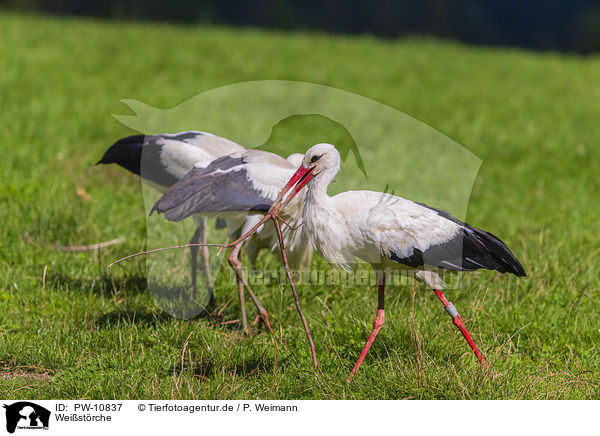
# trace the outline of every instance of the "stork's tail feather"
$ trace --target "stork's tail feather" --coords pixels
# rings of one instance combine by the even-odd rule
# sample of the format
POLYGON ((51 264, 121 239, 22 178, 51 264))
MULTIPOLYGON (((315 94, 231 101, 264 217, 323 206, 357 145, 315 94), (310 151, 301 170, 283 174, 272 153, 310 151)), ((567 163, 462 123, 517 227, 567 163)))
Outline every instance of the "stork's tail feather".
POLYGON ((497 270, 502 273, 512 273, 518 276, 526 276, 524 268, 505 244, 498 238, 490 233, 470 226, 457 220, 461 227, 460 231, 451 239, 443 243, 431 246, 424 251, 414 248, 411 256, 400 256, 396 251, 392 250, 388 253, 388 257, 399 263, 415 268, 425 265, 434 266, 456 271, 473 271, 479 269, 497 270))
POLYGON ((422 206, 435 211, 442 217, 456 223, 460 231, 451 239, 438 245, 431 246, 422 252, 415 249, 413 254, 408 257, 400 257, 396 253, 392 253, 393 260, 414 267, 426 264, 457 271, 471 271, 479 269, 485 269, 496 270, 503 273, 508 272, 520 277, 526 275, 524 268, 507 246, 499 238, 488 232, 474 227, 459 220, 446 211, 435 208, 422 203, 416 203, 422 206))
POLYGON ((482 262, 486 268, 498 270, 498 271, 511 273, 519 277, 526 276, 524 268, 507 246, 498 238, 494 235, 483 230, 468 226, 468 231, 469 237, 465 237, 463 250, 468 250, 470 244, 476 244, 478 249, 479 255, 475 257, 482 262))

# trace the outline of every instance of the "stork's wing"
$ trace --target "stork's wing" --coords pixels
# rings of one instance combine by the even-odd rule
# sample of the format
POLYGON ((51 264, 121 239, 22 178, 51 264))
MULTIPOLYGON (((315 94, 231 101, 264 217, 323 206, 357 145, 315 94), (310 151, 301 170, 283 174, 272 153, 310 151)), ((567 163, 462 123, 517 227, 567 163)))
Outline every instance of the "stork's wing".
POLYGON ((380 238, 382 254, 399 263, 415 268, 427 265, 458 271, 470 271, 478 269, 488 269, 512 273, 518 276, 525 276, 524 268, 505 244, 498 238, 490 233, 471 226, 457 219, 447 212, 397 197, 389 196, 398 199, 392 204, 381 204, 374 208, 369 219, 380 232, 375 236, 380 238))
POLYGON ((215 157, 223 156, 238 152, 240 153, 245 151, 245 148, 233 141, 207 132, 197 131, 194 130, 172 134, 154 135, 157 136, 161 136, 166 140, 172 139, 184 142, 200 148, 209 154, 215 157))
POLYGON ((180 179, 198 163, 205 167, 215 158, 237 152, 245 151, 243 147, 229 140, 209 133, 197 131, 187 131, 171 134, 135 135, 120 139, 109 148, 98 163, 117 163, 135 174, 140 175, 145 179, 160 186, 167 187, 171 186, 180 179))
POLYGON ((252 180, 248 173, 247 164, 242 157, 234 155, 219 158, 214 161, 206 168, 194 168, 180 181, 171 187, 159 200, 153 209, 160 213, 165 213, 166 218, 172 221, 179 221, 196 213, 204 213, 234 211, 240 212, 251 211, 258 211, 267 212, 274 201, 261 190, 255 188, 252 180))

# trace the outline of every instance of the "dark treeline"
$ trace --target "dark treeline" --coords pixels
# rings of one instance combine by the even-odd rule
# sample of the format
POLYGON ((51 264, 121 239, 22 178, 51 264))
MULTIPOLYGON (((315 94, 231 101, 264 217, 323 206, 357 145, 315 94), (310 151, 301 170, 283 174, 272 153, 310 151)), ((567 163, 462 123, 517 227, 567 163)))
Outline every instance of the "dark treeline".
POLYGON ((365 33, 392 38, 413 35, 423 35, 452 39, 473 44, 509 46, 538 50, 551 50, 587 53, 600 51, 600 1, 594 0, 400 0, 349 0, 307 0, 183 0, 177 1, 153 0, 0 0, 0 5, 7 9, 45 13, 131 20, 146 20, 189 23, 209 23, 282 29, 318 30, 338 33, 357 34, 365 33))

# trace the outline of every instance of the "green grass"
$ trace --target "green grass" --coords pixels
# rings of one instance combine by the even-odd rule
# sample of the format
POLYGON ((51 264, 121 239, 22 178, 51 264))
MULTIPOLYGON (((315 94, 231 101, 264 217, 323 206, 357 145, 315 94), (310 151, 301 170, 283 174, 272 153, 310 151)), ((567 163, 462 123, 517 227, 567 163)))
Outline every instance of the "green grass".
MULTIPOLYGON (((383 41, 368 37, 334 37, 318 34, 293 34, 221 28, 110 23, 1 14, 0 19, 0 135, 2 146, 0 162, 0 398, 194 398, 247 399, 345 398, 488 399, 599 398, 600 394, 599 233, 600 155, 600 59, 469 47, 429 40, 383 41), (110 115, 129 112, 118 100, 129 97, 166 109, 202 92, 225 84, 258 79, 291 79, 329 85, 378 100, 423 121, 469 149, 483 160, 470 200, 467 221, 500 235, 522 260, 529 275, 525 280, 486 272, 465 276, 462 291, 447 291, 499 377, 487 378, 433 295, 418 286, 388 291, 386 324, 351 386, 345 379, 361 349, 375 315, 376 290, 338 286, 299 286, 300 296, 315 340, 323 374, 316 377, 288 288, 274 284, 257 289, 277 331, 271 335, 254 329, 247 339, 236 328, 203 318, 186 321, 171 318, 155 306, 146 284, 144 259, 139 257, 115 267, 111 276, 105 268, 110 261, 145 248, 146 216, 139 182, 120 168, 93 166, 114 139, 133 133, 110 115), (123 237, 123 243, 96 252, 72 253, 55 250, 55 245, 88 244, 123 237), (80 187, 90 195, 89 201, 76 193, 80 187)), ((346 130, 326 119, 314 116, 291 118, 273 133, 272 142, 288 140, 300 152, 316 141, 345 141, 346 130)), ((234 288, 222 278, 216 299, 226 321, 239 317, 234 288)), ((272 255, 261 256, 262 266, 277 265, 272 255)), ((325 268, 316 257, 312 266, 325 268)))

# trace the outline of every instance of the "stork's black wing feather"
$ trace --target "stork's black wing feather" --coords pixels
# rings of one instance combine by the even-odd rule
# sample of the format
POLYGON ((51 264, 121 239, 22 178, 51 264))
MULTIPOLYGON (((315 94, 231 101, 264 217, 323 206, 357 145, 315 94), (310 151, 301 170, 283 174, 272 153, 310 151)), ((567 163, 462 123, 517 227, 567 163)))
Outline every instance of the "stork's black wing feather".
POLYGON ((459 230, 451 239, 440 244, 434 245, 422 251, 415 247, 411 256, 400 257, 394 252, 389 253, 391 259, 395 261, 411 267, 417 267, 426 265, 458 271, 470 271, 480 269, 496 270, 503 273, 508 272, 520 276, 526 276, 524 268, 507 246, 498 238, 489 232, 473 227, 459 220, 447 212, 419 203, 422 206, 435 211, 441 216, 454 222, 459 226, 459 230))

